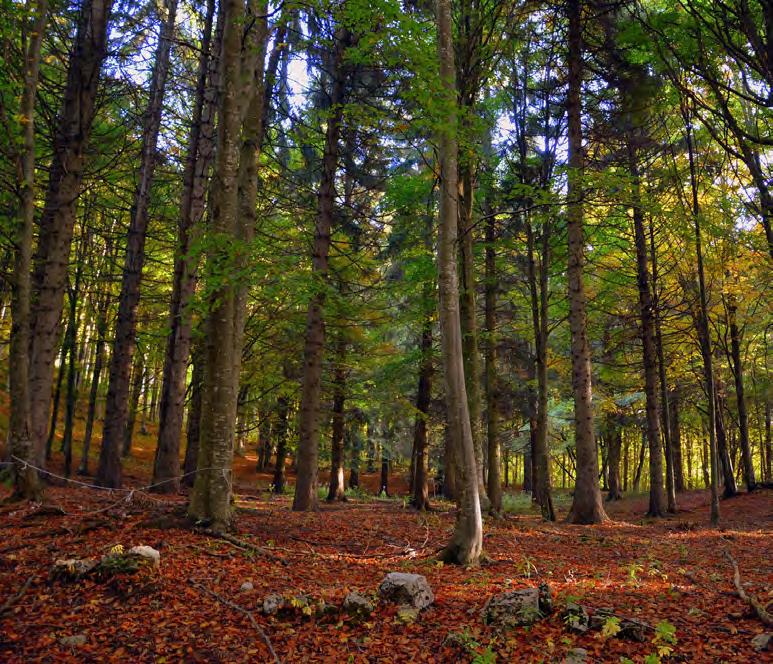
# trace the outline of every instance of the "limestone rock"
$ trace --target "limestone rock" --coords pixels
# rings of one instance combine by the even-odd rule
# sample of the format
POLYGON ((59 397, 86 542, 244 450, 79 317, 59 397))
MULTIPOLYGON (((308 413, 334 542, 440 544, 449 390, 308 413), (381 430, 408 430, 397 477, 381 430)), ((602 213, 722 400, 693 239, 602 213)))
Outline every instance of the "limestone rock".
POLYGON ((577 633, 583 633, 587 632, 590 626, 590 620, 588 612, 584 606, 574 603, 568 603, 561 615, 564 624, 568 630, 577 633))
POLYGON ((275 615, 286 606, 285 598, 281 595, 273 593, 265 597, 263 601, 263 613, 266 615, 275 615))
POLYGON ((528 588, 520 590, 509 591, 491 597, 486 603, 482 611, 484 623, 506 629, 523 626, 530 625, 539 620, 544 615, 540 609, 540 592, 538 588, 528 588))
POLYGON ((99 561, 95 559, 60 559, 56 560, 50 571, 51 578, 56 579, 63 579, 74 580, 86 575, 93 571, 98 566, 99 561))
POLYGON ((152 547, 144 545, 133 546, 128 552, 128 555, 138 557, 143 559, 150 563, 152 567, 157 568, 160 566, 160 552, 152 547))
POLYGON ((588 652, 585 648, 573 648, 567 652, 567 656, 563 659, 562 664, 585 664, 589 663, 588 652))
POLYGON ((82 634, 74 634, 76 635, 66 636, 61 638, 60 642, 63 646, 76 647, 84 646, 87 641, 86 635, 82 634))
POLYGON ((252 582, 248 581, 246 581, 241 584, 240 588, 240 592, 249 592, 253 590, 254 590, 254 586, 252 582))
POLYGON ((760 633, 753 637, 751 642, 752 646, 756 652, 764 652, 773 650, 773 633, 760 633))
POLYGON ((343 604, 343 608, 345 612, 351 615, 362 617, 368 616, 373 612, 374 608, 372 602, 363 595, 357 592, 349 592, 345 598, 343 604))
POLYGON ((386 575, 379 587, 379 594, 383 599, 412 607, 420 611, 431 605, 434 601, 434 595, 425 577, 421 575, 395 572, 391 572, 386 575))

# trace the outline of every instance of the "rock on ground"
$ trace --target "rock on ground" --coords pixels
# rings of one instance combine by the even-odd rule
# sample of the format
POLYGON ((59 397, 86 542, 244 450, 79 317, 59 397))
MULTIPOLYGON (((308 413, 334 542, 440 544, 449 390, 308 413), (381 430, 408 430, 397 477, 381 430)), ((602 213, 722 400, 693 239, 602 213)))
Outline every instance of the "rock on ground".
POLYGON ((549 589, 545 587, 529 588, 501 593, 490 598, 483 607, 482 614, 484 623, 507 629, 515 627, 530 625, 537 621, 552 610, 552 602, 549 598, 549 589))
POLYGON ((773 650, 773 633, 760 633, 753 637, 751 643, 755 651, 762 652, 773 650))
POLYGON ((343 604, 344 611, 352 615, 359 616, 368 616, 373 612, 374 607, 371 601, 363 595, 357 592, 349 592, 345 598, 343 604))
POLYGON ((418 610, 422 610, 434 603, 434 595, 425 577, 421 575, 396 572, 391 572, 386 575, 379 587, 379 594, 383 599, 412 607, 418 610))
POLYGON ((158 568, 160 565, 160 552, 152 547, 144 545, 133 546, 128 552, 128 555, 136 556, 144 559, 151 563, 154 568, 158 568))

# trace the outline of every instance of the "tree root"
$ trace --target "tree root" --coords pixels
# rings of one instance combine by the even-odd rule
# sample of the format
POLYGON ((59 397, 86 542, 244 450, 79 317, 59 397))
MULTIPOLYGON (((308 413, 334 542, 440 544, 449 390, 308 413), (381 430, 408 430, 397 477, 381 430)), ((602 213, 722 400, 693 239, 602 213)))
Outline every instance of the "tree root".
POLYGON ((266 633, 261 627, 254 617, 253 612, 223 597, 214 591, 199 583, 193 579, 189 579, 191 585, 208 595, 216 599, 226 606, 235 610, 247 616, 258 634, 261 636, 276 664, 281 664, 281 661, 275 651, 270 639, 266 633))
POLYGON ((734 583, 736 591, 740 599, 748 604, 762 623, 768 626, 773 626, 773 616, 759 601, 755 596, 746 593, 742 586, 740 573, 738 565, 736 561, 727 549, 724 554, 732 565, 734 572, 734 583))
POLYGON ((29 576, 18 592, 7 599, 0 608, 0 616, 2 616, 5 612, 9 610, 18 602, 28 589, 33 581, 33 577, 29 576))
POLYGON ((275 555, 265 548, 247 542, 227 533, 222 532, 215 529, 207 528, 195 528, 194 531, 200 534, 223 540, 238 549, 245 551, 250 551, 275 562, 288 566, 289 562, 284 558, 275 555))

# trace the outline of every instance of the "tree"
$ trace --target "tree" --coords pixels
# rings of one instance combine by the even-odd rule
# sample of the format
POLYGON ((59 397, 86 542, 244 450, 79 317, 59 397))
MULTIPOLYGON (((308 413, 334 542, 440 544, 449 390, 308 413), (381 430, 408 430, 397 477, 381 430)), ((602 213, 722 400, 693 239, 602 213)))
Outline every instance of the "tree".
POLYGON ((575 492, 567 520, 573 523, 598 523, 607 520, 600 493, 598 463, 594 434, 592 399, 591 359, 587 333, 586 299, 583 282, 583 270, 585 241, 583 231, 583 209, 584 205, 583 178, 584 159, 582 141, 582 118, 581 93, 583 73, 582 36, 583 0, 569 0, 567 4, 568 25, 567 48, 568 85, 567 98, 568 134, 568 177, 567 202, 568 268, 569 322, 571 334, 572 382, 574 397, 574 414, 577 469, 575 492))
POLYGON ((444 116, 439 119, 440 206, 438 220, 438 254, 439 312, 443 364, 446 387, 446 403, 449 439, 461 462, 462 481, 458 515, 451 539, 440 555, 443 560, 461 564, 474 564, 478 562, 482 549, 482 522, 478 486, 477 467, 466 390, 462 349, 461 322, 459 307, 459 288, 455 251, 458 223, 457 181, 458 173, 457 155, 458 145, 456 136, 457 126, 455 69, 452 39, 452 23, 451 0, 437 0, 437 15, 440 84, 444 103, 444 116))

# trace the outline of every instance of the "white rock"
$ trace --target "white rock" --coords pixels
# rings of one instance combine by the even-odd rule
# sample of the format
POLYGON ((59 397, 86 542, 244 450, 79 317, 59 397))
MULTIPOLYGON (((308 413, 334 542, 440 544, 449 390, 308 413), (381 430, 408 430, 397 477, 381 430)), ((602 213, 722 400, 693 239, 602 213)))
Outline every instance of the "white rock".
POLYGON ((135 555, 146 559, 151 562, 153 567, 158 568, 160 564, 160 552, 152 547, 144 545, 139 545, 131 548, 128 552, 129 555, 135 555))
POLYGON ((84 634, 78 634, 74 635, 68 636, 60 638, 60 643, 65 646, 75 647, 79 647, 86 644, 87 638, 84 634))
POLYGON ((386 575, 379 587, 379 593, 382 598, 402 604, 408 605, 416 609, 421 610, 431 605, 434 601, 434 595, 425 577, 421 575, 407 573, 391 572, 386 575))
POLYGON ((254 586, 252 582, 248 581, 246 581, 241 584, 240 588, 240 592, 249 592, 253 590, 254 590, 254 586))

